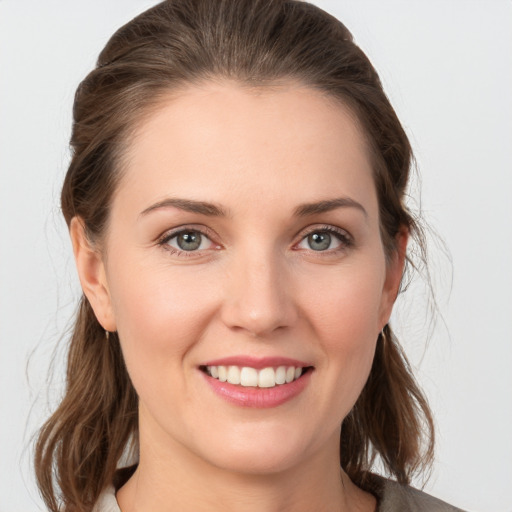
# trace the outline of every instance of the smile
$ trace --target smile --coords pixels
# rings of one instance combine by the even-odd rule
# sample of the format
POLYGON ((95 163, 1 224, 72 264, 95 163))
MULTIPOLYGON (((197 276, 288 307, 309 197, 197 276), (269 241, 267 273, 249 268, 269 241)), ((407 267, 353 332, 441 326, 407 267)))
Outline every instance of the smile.
POLYGON ((270 408, 279 406, 299 396, 308 386, 315 368, 307 362, 287 357, 276 356, 264 357, 252 357, 248 355, 235 355, 214 360, 206 361, 198 368, 202 374, 206 383, 215 394, 225 401, 236 406, 254 408, 270 408))
POLYGON ((291 366, 265 367, 259 370, 255 368, 246 366, 241 367, 234 365, 227 366, 223 365, 214 366, 214 365, 204 367, 204 370, 208 375, 222 382, 226 382, 233 385, 237 385, 245 387, 270 388, 280 385, 289 384, 300 378, 303 373, 307 368, 291 366))

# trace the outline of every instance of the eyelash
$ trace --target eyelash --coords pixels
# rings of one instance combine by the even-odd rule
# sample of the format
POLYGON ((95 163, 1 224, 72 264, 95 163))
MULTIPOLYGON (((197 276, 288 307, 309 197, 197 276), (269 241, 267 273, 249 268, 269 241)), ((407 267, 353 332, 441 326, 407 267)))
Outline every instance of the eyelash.
POLYGON ((189 226, 180 226, 180 227, 164 234, 157 240, 157 244, 170 253, 182 257, 192 257, 197 256, 198 251, 187 251, 178 249, 169 245, 169 241, 183 233, 190 232, 198 233, 211 241, 216 236, 212 231, 205 227, 189 226))
POLYGON ((317 226, 302 233, 300 237, 300 243, 313 233, 327 233, 335 236, 341 244, 340 247, 323 251, 315 251, 311 248, 310 251, 319 255, 322 254, 329 255, 337 254, 350 248, 354 245, 354 241, 351 235, 346 231, 331 225, 325 225, 321 226, 317 226))
MULTIPOLYGON (((335 254, 348 249, 354 245, 353 238, 345 230, 329 225, 317 226, 301 233, 299 242, 294 244, 294 248, 309 236, 314 233, 326 233, 334 235, 342 245, 340 247, 323 251, 315 251, 311 248, 310 251, 317 254, 335 254)), ((212 231, 204 227, 188 226, 182 226, 170 232, 167 232, 157 240, 158 245, 173 254, 182 257, 195 257, 199 251, 190 251, 180 250, 169 245, 169 241, 181 234, 185 232, 196 232, 210 240, 213 244, 212 238, 215 236, 212 231)))

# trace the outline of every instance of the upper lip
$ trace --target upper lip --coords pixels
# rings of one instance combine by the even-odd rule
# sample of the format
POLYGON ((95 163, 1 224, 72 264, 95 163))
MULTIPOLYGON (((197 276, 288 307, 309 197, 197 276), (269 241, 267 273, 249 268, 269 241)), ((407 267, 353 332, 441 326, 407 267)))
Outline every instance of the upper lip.
POLYGON ((258 357, 250 356, 237 355, 226 357, 208 361, 200 366, 229 366, 250 367, 256 369, 261 369, 269 367, 289 366, 298 367, 307 367, 312 365, 306 362, 291 358, 285 357, 258 357))

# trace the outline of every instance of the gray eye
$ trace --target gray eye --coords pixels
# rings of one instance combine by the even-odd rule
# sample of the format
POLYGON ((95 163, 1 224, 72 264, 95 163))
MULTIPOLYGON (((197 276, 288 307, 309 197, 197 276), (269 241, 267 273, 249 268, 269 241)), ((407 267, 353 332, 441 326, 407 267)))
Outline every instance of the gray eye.
POLYGON ((308 244, 310 248, 316 251, 323 251, 329 248, 331 244, 331 240, 332 238, 330 234, 326 232, 315 232, 310 234, 307 238, 308 244))
POLYGON ((202 239, 202 234, 196 231, 187 231, 181 233, 176 236, 176 242, 179 248, 184 251, 193 251, 198 249, 201 245, 202 239))

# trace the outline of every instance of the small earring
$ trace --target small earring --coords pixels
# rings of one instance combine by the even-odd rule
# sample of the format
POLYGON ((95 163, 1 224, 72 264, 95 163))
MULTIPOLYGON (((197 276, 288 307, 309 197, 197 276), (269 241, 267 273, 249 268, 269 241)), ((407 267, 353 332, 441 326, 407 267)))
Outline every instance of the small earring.
POLYGON ((108 342, 110 334, 109 331, 105 330, 105 338, 108 342))

